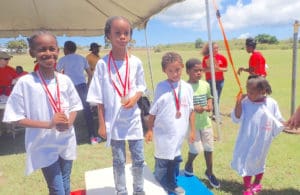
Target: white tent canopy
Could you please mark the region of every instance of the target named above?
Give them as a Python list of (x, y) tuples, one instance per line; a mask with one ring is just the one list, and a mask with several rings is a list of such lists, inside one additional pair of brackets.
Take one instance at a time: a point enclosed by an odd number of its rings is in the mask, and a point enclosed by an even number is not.
[(63, 35), (72, 36), (98, 36), (103, 34), (105, 22), (108, 17), (115, 15), (127, 17), (132, 23), (134, 27), (143, 28), (146, 24), (150, 17), (158, 13), (163, 9), (175, 3), (183, 1), (184, 0), (152, 0), (148, 1), (134, 0), (48, 0), (1, 0), (0, 15), (0, 37), (7, 38), (16, 37), (20, 35), (24, 36), (28, 36), (37, 30), (48, 30), (59, 36)]

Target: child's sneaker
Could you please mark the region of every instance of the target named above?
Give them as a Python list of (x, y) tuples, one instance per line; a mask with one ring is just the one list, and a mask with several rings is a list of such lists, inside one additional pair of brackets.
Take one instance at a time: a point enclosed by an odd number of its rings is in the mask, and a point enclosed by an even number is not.
[(91, 145), (99, 144), (98, 143), (98, 142), (97, 138), (93, 137), (91, 137), (90, 140)]
[(214, 174), (210, 175), (207, 174), (207, 170), (205, 173), (205, 175), (207, 178), (211, 186), (215, 188), (219, 188), (220, 187), (220, 183), (219, 182), (215, 176)]
[(194, 175), (193, 170), (193, 164), (185, 164), (185, 167), (184, 172), (185, 176), (186, 176), (190, 177)]
[(243, 193), (243, 195), (253, 195), (252, 191), (250, 190), (244, 190)]
[(254, 194), (260, 192), (262, 189), (262, 185), (260, 184), (254, 184), (256, 183), (252, 184), (252, 191)]
[(185, 190), (182, 188), (178, 186), (177, 187), (170, 191), (172, 193), (176, 195), (185, 195)]

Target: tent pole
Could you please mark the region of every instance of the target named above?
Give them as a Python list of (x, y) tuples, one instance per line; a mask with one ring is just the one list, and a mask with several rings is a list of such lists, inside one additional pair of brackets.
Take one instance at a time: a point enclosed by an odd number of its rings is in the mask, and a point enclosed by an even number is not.
[(148, 45), (147, 30), (147, 25), (146, 23), (144, 30), (145, 39), (147, 51), (147, 60), (150, 73), (151, 86), (152, 88), (151, 94), (153, 97), (154, 93), (154, 86), (153, 77), (152, 66), (150, 56), (150, 49)]
[(214, 109), (216, 116), (216, 120), (218, 137), (217, 138), (219, 142), (221, 140), (221, 136), (220, 117), (218, 101), (218, 97), (219, 98), (216, 90), (215, 71), (214, 65), (213, 54), (212, 44), (211, 31), (210, 19), (209, 8), (208, 0), (205, 0), (206, 8), (206, 12), (207, 18), (206, 16), (207, 22), (208, 36), (209, 48), (210, 58), (209, 56), (211, 72), (212, 80), (212, 85), (214, 101)]

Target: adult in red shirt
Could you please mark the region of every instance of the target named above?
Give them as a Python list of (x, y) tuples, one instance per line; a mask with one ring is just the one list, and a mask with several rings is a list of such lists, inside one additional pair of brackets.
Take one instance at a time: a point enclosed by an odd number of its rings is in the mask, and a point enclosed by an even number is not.
[[(216, 87), (218, 98), (218, 103), (220, 98), (224, 84), (224, 72), (228, 71), (227, 70), (228, 62), (227, 64), (227, 59), (222, 55), (218, 53), (219, 47), (217, 43), (212, 43), (213, 51), (213, 56), (215, 73), (215, 77)], [(206, 80), (210, 85), (211, 90), (211, 94), (213, 94), (212, 91), (213, 90), (212, 83), (212, 79), (210, 63), (209, 54), (209, 44), (206, 44), (203, 48), (202, 53), (204, 57), (203, 56), (202, 62), (202, 66), (205, 73), (206, 79)]]
[(251, 75), (256, 75), (265, 77), (267, 76), (266, 67), (266, 63), (265, 59), (262, 54), (258, 51), (254, 50), (256, 49), (256, 40), (250, 37), (246, 39), (246, 49), (248, 53), (252, 53), (249, 60), (249, 66), (248, 68), (244, 68), (242, 67), (238, 69), (238, 74), (240, 75), (242, 71), (247, 72)]
[(0, 55), (0, 95), (2, 95), (9, 96), (11, 92), (12, 88), (12, 87), (18, 76), (15, 69), (14, 68), (9, 66), (8, 63), (12, 56), (8, 55), (6, 52), (2, 52), (1, 50)]

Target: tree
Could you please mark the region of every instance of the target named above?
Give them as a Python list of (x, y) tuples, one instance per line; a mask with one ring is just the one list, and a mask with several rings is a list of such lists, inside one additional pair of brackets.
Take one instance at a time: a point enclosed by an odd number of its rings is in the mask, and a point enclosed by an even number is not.
[(201, 48), (204, 42), (203, 42), (201, 38), (198, 38), (195, 42), (195, 48)]
[(279, 43), (278, 42), (277, 38), (274, 36), (273, 36), (266, 34), (260, 34), (256, 36), (255, 39), (255, 41), (256, 39), (258, 43), (275, 44)]
[(25, 40), (21, 39), (22, 40), (17, 40), (9, 41), (7, 44), (7, 48), (10, 49), (11, 52), (19, 53), (23, 53), (27, 51), (25, 51), (28, 47), (28, 46)]

